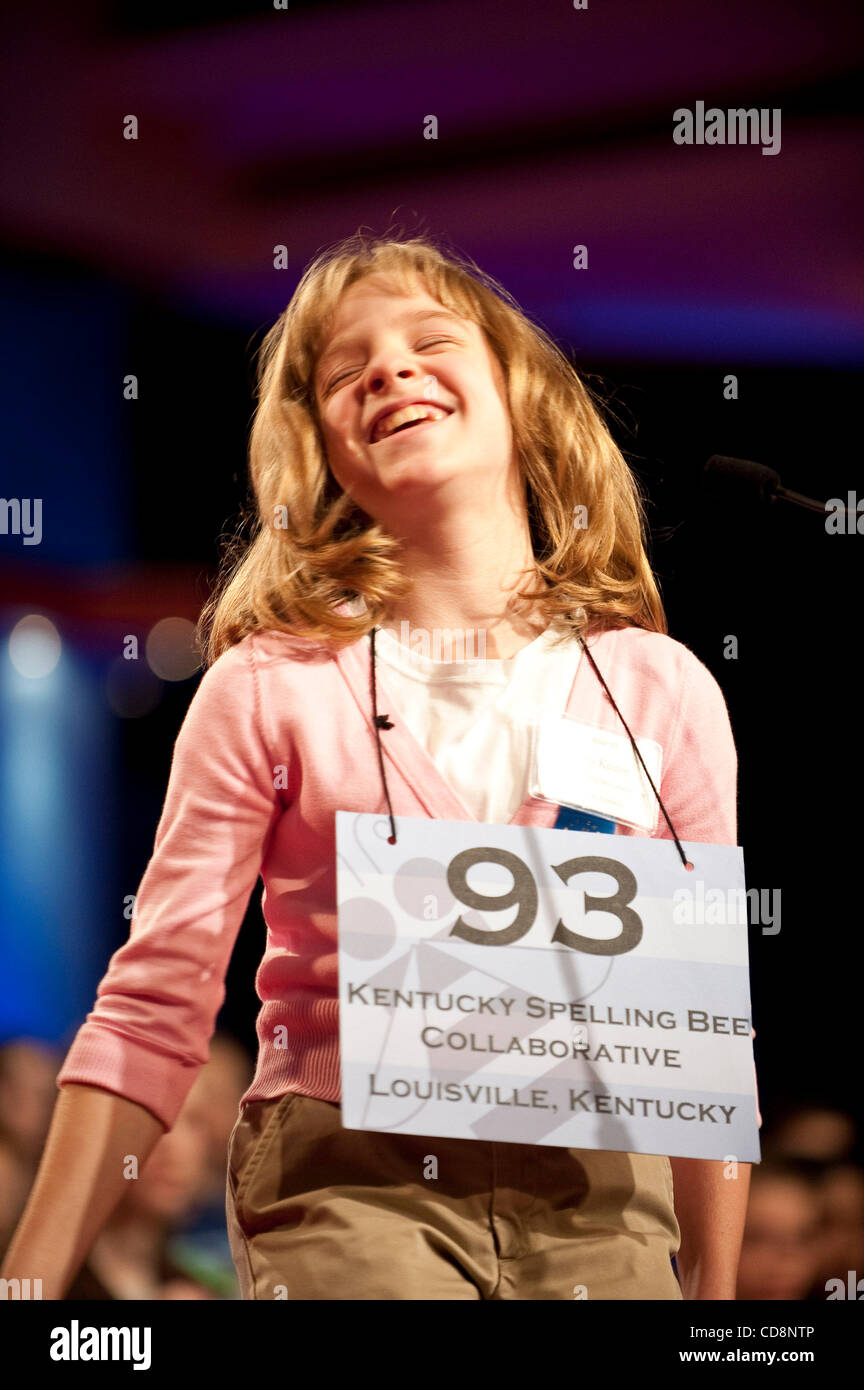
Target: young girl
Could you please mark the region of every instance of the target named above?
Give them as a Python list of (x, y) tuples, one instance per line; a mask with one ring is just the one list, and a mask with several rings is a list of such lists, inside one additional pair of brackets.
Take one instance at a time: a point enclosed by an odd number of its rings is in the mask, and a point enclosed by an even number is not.
[[(60, 1297), (123, 1187), (123, 1155), (145, 1157), (176, 1118), (208, 1051), (236, 933), (260, 873), (268, 938), (257, 976), (259, 1059), (229, 1144), (227, 1222), (244, 1299), (733, 1299), (750, 1170), (724, 1181), (722, 1162), (351, 1130), (341, 1127), (338, 1028), (335, 811), (384, 812), (393, 831), (401, 816), (553, 827), (558, 807), (529, 794), (528, 721), (541, 711), (571, 718), (658, 741), (664, 751), (659, 793), (681, 840), (736, 844), (736, 756), (726, 708), (716, 681), (688, 649), (670, 638), (644, 546), (644, 516), (635, 481), (574, 368), (495, 281), (426, 240), (354, 238), (317, 258), (264, 343), (250, 461), (260, 525), (201, 619), (207, 668), (179, 734), (153, 855), (140, 885), (130, 939), (114, 956), (59, 1076), (61, 1091), (40, 1174), (6, 1266), (44, 1279), (46, 1296)], [(423, 1176), (427, 1155), (437, 1157), (437, 1179)], [(454, 633), (474, 645), (453, 653)]]

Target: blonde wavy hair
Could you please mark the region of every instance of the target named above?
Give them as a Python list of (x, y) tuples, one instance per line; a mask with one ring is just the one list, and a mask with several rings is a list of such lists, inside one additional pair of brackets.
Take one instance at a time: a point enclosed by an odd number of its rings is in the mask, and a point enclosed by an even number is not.
[[(606, 627), (635, 626), (668, 632), (662, 603), (646, 553), (647, 522), (640, 487), (602, 419), (600, 402), (547, 333), (530, 321), (508, 292), (461, 253), (442, 249), (430, 237), (367, 236), (361, 232), (321, 252), (307, 267), (286, 310), (266, 335), (259, 350), (257, 405), (250, 438), (250, 475), (255, 498), (223, 556), (218, 581), (199, 619), (197, 636), (205, 667), (251, 632), (274, 629), (340, 646), (356, 641), (386, 617), (388, 606), (407, 592), (412, 582), (400, 566), (400, 542), (360, 509), (335, 480), (327, 463), (313, 379), (341, 295), (360, 279), (376, 273), (407, 292), (421, 284), (446, 308), (481, 326), (501, 365), (507, 386), (515, 449), (524, 486), (535, 568), (515, 597), (535, 606), (547, 623), (558, 622), (565, 635)], [(358, 596), (365, 600), (366, 612), (354, 617), (334, 612), (335, 605)], [(574, 511), (580, 505), (587, 509), (587, 528), (574, 525)]]

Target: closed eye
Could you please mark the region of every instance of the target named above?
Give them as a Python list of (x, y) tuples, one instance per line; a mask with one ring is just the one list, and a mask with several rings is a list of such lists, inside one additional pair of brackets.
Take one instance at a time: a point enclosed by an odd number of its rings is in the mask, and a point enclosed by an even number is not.
[[(329, 382), (326, 388), (328, 392), (332, 390), (342, 381), (360, 368), (356, 367), (352, 367), (344, 370)], [(431, 346), (443, 343), (453, 342), (453, 339), (439, 337), (423, 340), (416, 345), (416, 350), (422, 350)]]

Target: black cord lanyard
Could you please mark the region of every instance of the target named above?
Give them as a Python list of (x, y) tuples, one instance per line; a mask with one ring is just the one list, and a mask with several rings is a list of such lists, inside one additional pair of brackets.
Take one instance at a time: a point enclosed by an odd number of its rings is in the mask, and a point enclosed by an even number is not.
[(660, 795), (649, 772), (631, 731), (619, 709), (583, 638), (579, 637), (579, 642), (595, 673), (620, 719), (627, 733), (635, 753), (647, 777), (668, 825), (685, 869), (692, 870), (694, 866), (688, 860)]
[[(388, 716), (379, 714), (377, 703), (375, 641), (377, 630), (374, 626), (370, 632), (371, 662), (371, 693), (378, 760), (391, 829), (388, 843), (393, 844), (397, 843), (396, 828), (387, 781), (380, 736), (380, 731), (394, 727)], [(692, 870), (693, 866), (688, 860), (666, 809), (629, 727), (619, 709), (582, 636), (578, 640), (590, 664), (620, 719), (625, 729), (637, 757), (649, 781), (672, 835), (685, 869)]]

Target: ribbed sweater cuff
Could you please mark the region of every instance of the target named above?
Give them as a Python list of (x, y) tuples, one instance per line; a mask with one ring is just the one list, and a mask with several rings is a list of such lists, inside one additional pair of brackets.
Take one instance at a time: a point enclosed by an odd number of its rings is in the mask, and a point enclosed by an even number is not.
[(57, 1077), (58, 1088), (68, 1083), (85, 1084), (105, 1089), (146, 1108), (168, 1129), (172, 1129), (202, 1065), (180, 1060), (175, 1056), (164, 1053), (100, 1023), (84, 1022), (78, 1031)]

